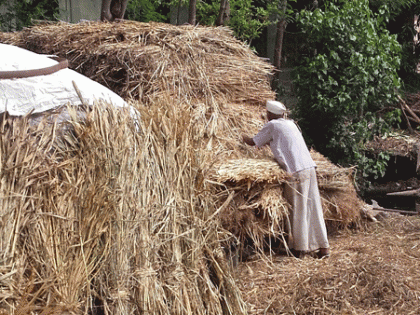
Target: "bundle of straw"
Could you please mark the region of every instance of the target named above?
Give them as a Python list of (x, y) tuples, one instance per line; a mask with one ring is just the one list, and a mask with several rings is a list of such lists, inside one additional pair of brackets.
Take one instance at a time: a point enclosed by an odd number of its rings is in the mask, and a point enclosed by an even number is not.
[(353, 177), (354, 167), (340, 167), (334, 164), (321, 154), (314, 150), (310, 150), (311, 156), (314, 161), (316, 165), (317, 176), (318, 184), (321, 190), (333, 190), (350, 191), (354, 189), (352, 178)]
[(72, 119), (68, 133), (57, 137), (57, 124), (44, 120), (38, 125), (31, 124), (28, 118), (3, 119), (0, 136), (0, 213), (2, 220), (1, 239), (1, 308), (9, 314), (84, 314), (88, 313), (121, 314), (246, 314), (246, 309), (229, 271), (219, 240), (224, 235), (214, 214), (215, 209), (207, 186), (197, 187), (197, 178), (201, 175), (197, 163), (201, 158), (192, 145), (193, 134), (190, 113), (178, 105), (168, 112), (168, 104), (154, 103), (153, 108), (142, 107), (142, 119), (139, 126), (135, 126), (129, 114), (104, 104), (94, 107), (84, 121), (79, 120), (76, 113), (69, 109)]
[[(208, 177), (220, 185), (217, 196), (221, 199), (217, 202), (220, 205), (228, 203), (221, 214), (221, 219), (223, 226), (234, 234), (242, 243), (248, 238), (260, 249), (264, 249), (264, 240), (271, 238), (282, 238), (287, 232), (287, 221), (292, 210), (283, 195), (283, 186), (289, 178), (286, 172), (280, 168), (277, 162), (273, 159), (242, 158), (215, 164)], [(326, 158), (318, 152), (311, 150), (311, 155), (317, 166), (317, 176), (324, 213), (330, 230), (340, 228), (358, 220), (360, 216), (360, 210), (363, 205), (354, 188), (352, 177), (353, 169), (339, 167), (333, 164)]]

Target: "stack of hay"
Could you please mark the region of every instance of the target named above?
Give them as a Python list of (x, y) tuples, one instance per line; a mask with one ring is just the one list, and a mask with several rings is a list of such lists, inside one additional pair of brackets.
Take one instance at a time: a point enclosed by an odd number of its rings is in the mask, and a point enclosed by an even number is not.
[[(249, 238), (260, 250), (271, 244), (265, 244), (268, 240), (277, 238), (285, 241), (286, 226), (291, 208), (283, 196), (283, 187), (288, 178), (286, 172), (282, 170), (274, 159), (259, 159), (246, 158), (242, 159), (232, 160), (217, 165), (213, 168), (210, 178), (220, 184), (217, 195), (219, 199), (218, 203), (221, 208), (221, 218), (223, 226), (233, 233), (244, 244)], [(327, 226), (331, 232), (355, 222), (360, 218), (360, 211), (364, 204), (357, 195), (353, 181), (353, 169), (336, 166), (318, 152), (311, 150), (311, 155), (317, 166), (317, 175), (323, 208)]]
[[(142, 121), (137, 126), (128, 114), (104, 103), (95, 107), (84, 121), (77, 120), (75, 108), (68, 108), (75, 120), (69, 123), (72, 131), (57, 138), (58, 131), (63, 127), (48, 122), (48, 116), (36, 127), (26, 119), (4, 119), (0, 127), (0, 176), (0, 211), (2, 222), (0, 242), (1, 254), (1, 298), (0, 309), (7, 314), (143, 314), (245, 314), (245, 307), (226, 263), (218, 238), (224, 234), (213, 214), (215, 210), (207, 186), (198, 191), (195, 183), (199, 170), (197, 163), (200, 159), (192, 146), (176, 144), (190, 141), (193, 130), (189, 113), (176, 108), (169, 114), (158, 111), (169, 104), (157, 104), (151, 109), (142, 108)], [(170, 124), (172, 129), (165, 128)]]
[(271, 65), (259, 58), (243, 43), (235, 39), (228, 28), (220, 27), (177, 26), (158, 23), (144, 23), (126, 21), (119, 23), (88, 22), (72, 25), (65, 23), (39, 25), (18, 33), (4, 33), (0, 35), (0, 42), (16, 45), (38, 53), (55, 54), (68, 60), (71, 68), (106, 86), (126, 99), (131, 98), (147, 102), (150, 95), (166, 94), (170, 90), (176, 98), (181, 95), (186, 98), (205, 99), (221, 97), (227, 98), (232, 102), (252, 101), (257, 103), (273, 97), (267, 77), (273, 69)]
[(415, 161), (417, 157), (418, 144), (420, 140), (420, 137), (416, 134), (411, 134), (405, 131), (396, 131), (389, 134), (385, 137), (376, 137), (365, 145), (365, 150), (370, 153), (377, 155), (381, 153), (381, 152), (385, 152), (395, 156), (403, 156)]
[[(69, 59), (72, 68), (109, 87), (124, 97), (142, 113), (139, 133), (127, 119), (111, 110), (96, 112), (83, 123), (77, 120), (71, 123), (75, 131), (62, 141), (56, 141), (56, 127), (30, 129), (24, 120), (12, 123), (1, 133), (0, 198), (3, 224), (1, 244), (5, 274), (1, 281), (3, 292), (10, 292), (3, 300), (3, 307), (22, 312), (92, 312), (99, 307), (103, 313), (126, 314), (149, 312), (159, 314), (245, 314), (246, 310), (224, 259), (220, 241), (228, 238), (219, 221), (235, 235), (261, 240), (268, 236), (281, 236), (289, 207), (282, 197), (282, 184), (287, 178), (274, 161), (267, 159), (269, 152), (245, 146), (240, 140), (242, 133), (254, 134), (263, 126), (264, 100), (276, 98), (268, 82), (273, 67), (258, 57), (244, 44), (234, 39), (228, 29), (193, 26), (175, 26), (153, 23), (149, 24), (125, 21), (117, 23), (90, 22), (72, 25), (63, 23), (40, 25), (16, 33), (0, 34), (0, 42), (17, 45), (40, 53), (55, 54)], [(313, 151), (318, 167), (318, 173), (327, 219), (346, 224), (357, 219), (359, 202), (350, 178), (350, 170), (337, 167)], [(229, 213), (234, 213), (232, 222), (224, 220)]]

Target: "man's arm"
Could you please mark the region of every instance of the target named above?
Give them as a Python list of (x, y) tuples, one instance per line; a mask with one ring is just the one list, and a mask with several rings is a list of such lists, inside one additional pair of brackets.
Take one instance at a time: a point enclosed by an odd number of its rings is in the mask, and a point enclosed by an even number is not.
[(242, 135), (243, 142), (244, 142), (249, 145), (251, 146), (255, 146), (255, 142), (254, 142), (253, 138), (250, 137), (246, 135)]

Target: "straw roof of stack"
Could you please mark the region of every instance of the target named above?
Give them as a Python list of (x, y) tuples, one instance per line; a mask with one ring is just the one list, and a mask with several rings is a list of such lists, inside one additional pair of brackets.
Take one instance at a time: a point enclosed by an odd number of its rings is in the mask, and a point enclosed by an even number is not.
[(260, 103), (275, 96), (269, 85), (268, 77), (273, 71), (273, 66), (256, 56), (247, 45), (234, 38), (230, 29), (224, 27), (180, 26), (158, 23), (144, 23), (128, 21), (117, 23), (88, 22), (76, 24), (59, 23), (38, 25), (16, 33), (0, 33), (0, 42), (16, 45), (38, 53), (55, 54), (68, 59), (71, 68), (110, 88), (124, 98), (133, 98), (148, 102), (148, 96), (170, 91), (186, 98), (205, 99), (220, 96), (227, 97), (233, 102), (250, 101)]

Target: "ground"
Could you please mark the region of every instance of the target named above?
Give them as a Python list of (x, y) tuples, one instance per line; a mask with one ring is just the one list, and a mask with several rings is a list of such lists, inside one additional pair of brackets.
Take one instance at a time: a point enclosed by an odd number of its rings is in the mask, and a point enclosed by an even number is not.
[(329, 258), (321, 260), (309, 257), (298, 259), (281, 255), (273, 256), (271, 260), (258, 257), (238, 265), (235, 274), (244, 298), (248, 304), (250, 314), (420, 314), (420, 216), (393, 215), (381, 221), (366, 224), (362, 229), (341, 231), (338, 235), (330, 236), (330, 242), (332, 253)]

